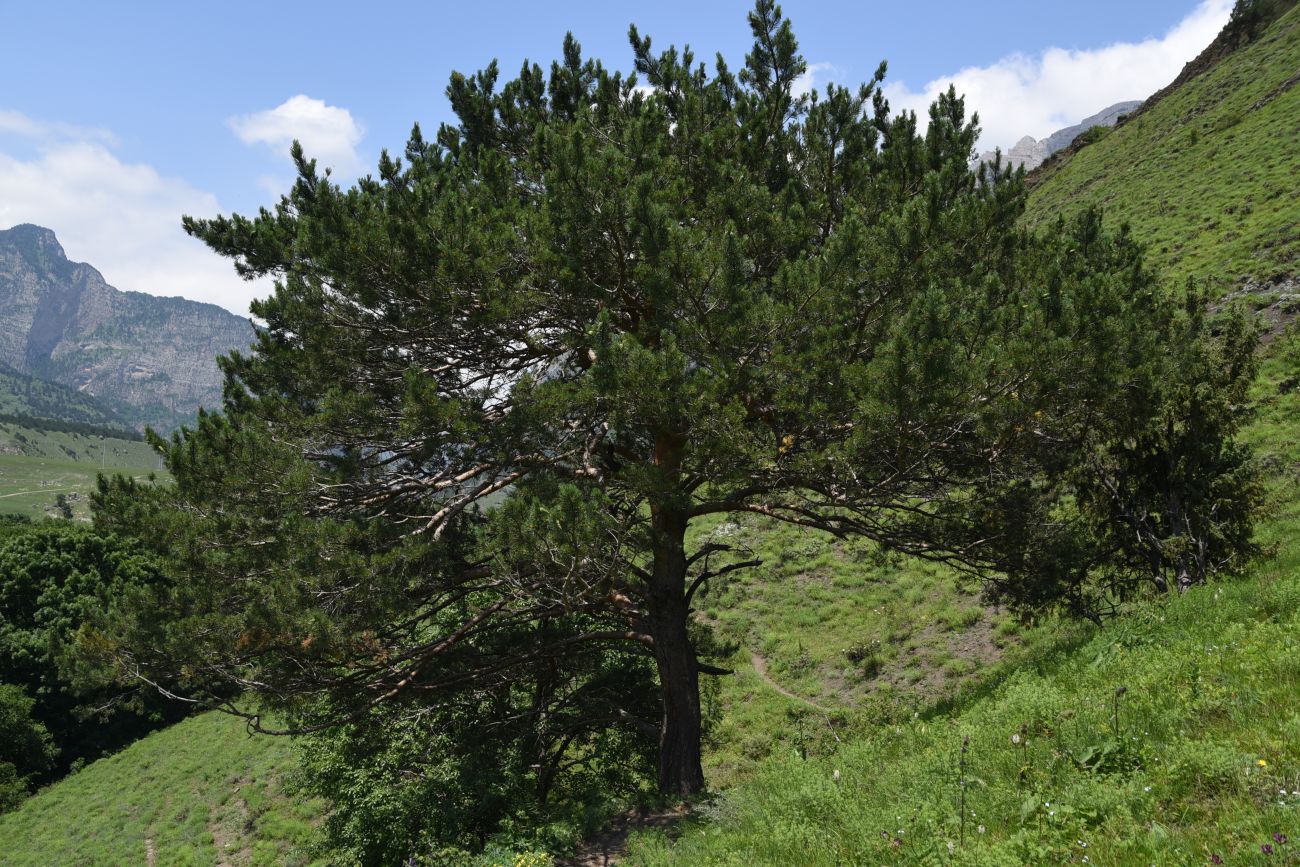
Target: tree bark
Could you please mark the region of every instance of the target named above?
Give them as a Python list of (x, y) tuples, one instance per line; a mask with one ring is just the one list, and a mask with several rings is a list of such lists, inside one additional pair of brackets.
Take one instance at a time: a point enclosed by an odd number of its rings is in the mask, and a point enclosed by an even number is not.
[[(648, 620), (654, 643), (663, 707), (660, 737), (658, 784), (662, 795), (690, 796), (704, 790), (701, 756), (702, 721), (698, 662), (688, 634), (687, 563), (684, 546), (684, 538), (689, 516), (685, 503), (668, 501), (652, 506), (653, 544), (653, 564), (648, 596)], [(681, 442), (662, 435), (656, 443), (656, 462), (670, 479), (675, 479), (681, 460)]]
[(702, 722), (697, 659), (688, 634), (688, 611), (685, 595), (686, 563), (682, 541), (686, 523), (684, 510), (662, 510), (657, 521), (656, 536), (649, 614), (663, 703), (659, 756), (659, 791), (664, 794), (685, 796), (702, 792), (704, 785), (701, 758)]

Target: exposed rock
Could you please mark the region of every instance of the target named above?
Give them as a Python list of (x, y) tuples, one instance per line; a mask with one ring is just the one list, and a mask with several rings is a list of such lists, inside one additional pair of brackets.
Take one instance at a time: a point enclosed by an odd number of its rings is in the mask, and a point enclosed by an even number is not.
[(1130, 113), (1141, 105), (1141, 101), (1125, 101), (1111, 106), (1073, 126), (1059, 130), (1042, 141), (1045, 146), (1045, 156), (1049, 156), (1071, 144), (1075, 138), (1094, 127), (1100, 126), (1111, 127), (1115, 126), (1120, 117)]
[[(1024, 167), (1027, 172), (1037, 167), (1053, 154), (1071, 144), (1079, 135), (1097, 126), (1114, 126), (1120, 117), (1132, 111), (1141, 105), (1141, 101), (1128, 101), (1115, 104), (1085, 119), (1078, 124), (1061, 129), (1041, 140), (1036, 140), (1031, 136), (1025, 136), (1003, 155), (1003, 164), (1015, 168)], [(985, 151), (972, 164), (993, 161), (996, 151)]]
[(1210, 307), (1215, 313), (1233, 306), (1241, 306), (1253, 313), (1256, 325), (1261, 329), (1261, 341), (1266, 344), (1270, 342), (1283, 332), (1290, 324), (1300, 318), (1300, 277), (1281, 274), (1270, 280), (1247, 280), (1236, 290), (1226, 295)]
[(220, 406), (222, 378), (215, 357), (249, 345), (254, 335), (251, 322), (212, 304), (119, 291), (106, 283), (100, 273), (88, 264), (70, 262), (52, 230), (25, 223), (0, 233), (0, 361), (20, 371), (63, 384), (128, 407), (123, 409), (132, 421), (167, 430), (192, 417), (199, 407)]

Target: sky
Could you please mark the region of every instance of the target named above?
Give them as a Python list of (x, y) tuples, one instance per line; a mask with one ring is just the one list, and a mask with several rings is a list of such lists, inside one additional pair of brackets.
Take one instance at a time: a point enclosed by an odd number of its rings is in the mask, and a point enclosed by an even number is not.
[[(609, 68), (631, 69), (626, 28), (633, 22), (657, 47), (690, 45), (702, 60), (721, 52), (736, 69), (751, 43), (745, 16), (753, 0), (520, 2), (347, 4), (336, 2), (77, 2), (0, 2), (0, 230), (29, 221), (55, 230), (70, 259), (91, 262), (117, 288), (212, 302), (241, 313), (271, 286), (238, 279), (231, 265), (182, 232), (179, 217), (252, 212), (275, 203), (294, 178), (288, 148), (294, 138), (345, 181), (368, 173), (383, 148), (400, 154), (414, 121), (430, 133), (452, 117), (443, 91), (451, 71), (473, 72), (497, 58), (506, 77), (528, 59), (548, 67), (568, 30)], [(886, 91), (895, 110), (924, 111), (936, 93), (953, 82), (982, 120), (981, 150), (1009, 146), (1026, 134), (1039, 138), (1121, 100), (1142, 99), (1163, 86), (1216, 35), (1228, 18), (1232, 0), (1093, 0), (1077, 3), (1014, 0), (897, 2), (788, 0), (783, 3), (810, 69), (800, 87), (860, 83), (887, 59)]]

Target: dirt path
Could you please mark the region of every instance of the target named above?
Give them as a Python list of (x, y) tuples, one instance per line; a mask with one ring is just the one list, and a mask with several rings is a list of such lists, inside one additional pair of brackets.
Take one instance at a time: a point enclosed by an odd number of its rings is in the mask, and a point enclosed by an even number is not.
[(627, 852), (627, 840), (631, 832), (648, 829), (672, 830), (689, 813), (684, 806), (661, 810), (637, 809), (621, 815), (595, 837), (583, 843), (574, 855), (556, 860), (556, 867), (614, 867)]
[(751, 662), (758, 675), (775, 691), (792, 700), (810, 707), (824, 714), (828, 714), (832, 711), (804, 697), (790, 691), (775, 681), (768, 673), (766, 661), (758, 652), (751, 652)]
[(5, 494), (0, 494), (0, 498), (5, 498), (33, 494), (40, 494), (48, 491), (59, 492), (66, 490), (71, 490), (71, 488), (66, 489), (54, 486), (51, 486), (34, 490), (25, 490), (13, 492)]

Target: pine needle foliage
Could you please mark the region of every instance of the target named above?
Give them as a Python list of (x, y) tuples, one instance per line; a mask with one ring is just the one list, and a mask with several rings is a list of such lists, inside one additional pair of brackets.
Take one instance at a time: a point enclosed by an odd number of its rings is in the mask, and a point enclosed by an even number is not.
[[(252, 352), (228, 357), (225, 412), (161, 442), (176, 487), (150, 491), (118, 481), (100, 490), (100, 522), (147, 531), (172, 554), (180, 580), (117, 629), (123, 669), (143, 675), (184, 665), (204, 679), (220, 673), (293, 719), (292, 731), (384, 723), (394, 706), (453, 732), (474, 720), (544, 797), (548, 772), (579, 766), (615, 731), (642, 740), (660, 792), (687, 796), (702, 789), (700, 675), (713, 673), (691, 614), (693, 595), (710, 580), (753, 563), (720, 540), (686, 542), (692, 520), (750, 512), (949, 564), (1026, 606), (1059, 604), (1039, 575), (1079, 588), (1114, 554), (1096, 543), (1073, 482), (1080, 468), (1156, 416), (1177, 319), (1126, 232), (1104, 232), (1095, 213), (1037, 235), (1017, 226), (1026, 199), (1022, 177), (1000, 167), (968, 168), (979, 127), (952, 90), (938, 98), (923, 129), (914, 113), (893, 114), (880, 89), (885, 65), (863, 86), (797, 93), (805, 66), (789, 23), (770, 0), (759, 0), (749, 18), (755, 42), (739, 72), (630, 32), (636, 75), (610, 72), (569, 38), (548, 73), (533, 63), (502, 84), (497, 66), (452, 78), (446, 93), (458, 118), (429, 140), (415, 127), (401, 159), (383, 154), (376, 173), (344, 189), (294, 147), (299, 179), (273, 211), (184, 223), (246, 275), (273, 275), (278, 289), (253, 309), (264, 325)], [(483, 740), (438, 744), (468, 767)]]

